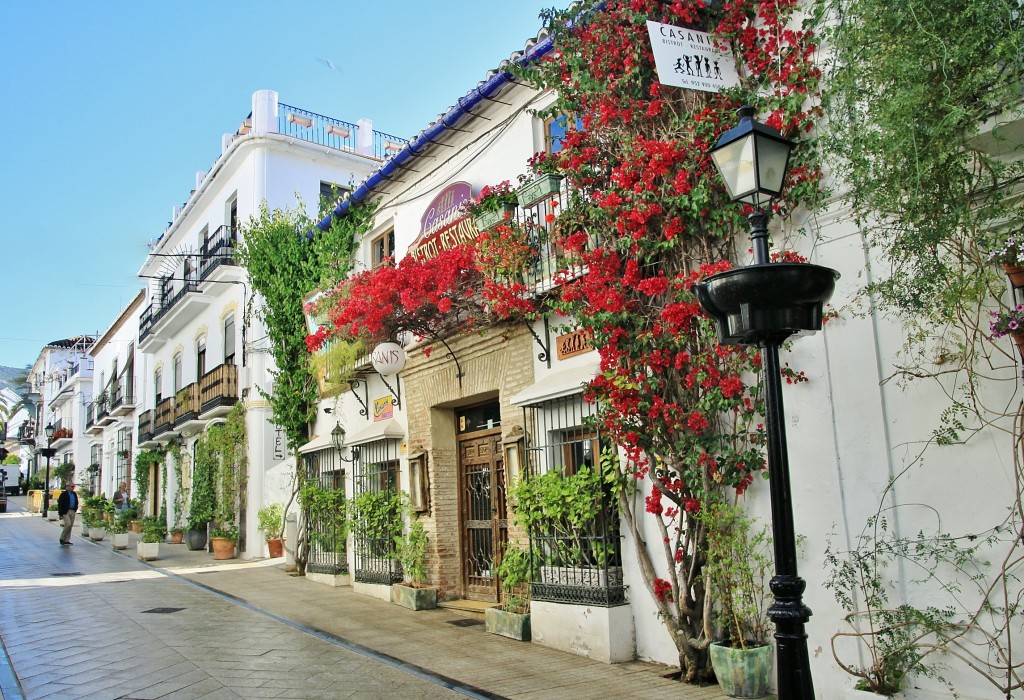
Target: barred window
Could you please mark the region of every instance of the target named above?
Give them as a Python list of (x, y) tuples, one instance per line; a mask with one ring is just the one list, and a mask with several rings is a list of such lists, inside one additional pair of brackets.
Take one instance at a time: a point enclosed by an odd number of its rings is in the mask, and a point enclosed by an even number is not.
[[(523, 407), (527, 441), (524, 497), (519, 498), (515, 507), (523, 513), (531, 524), (529, 533), (531, 550), (540, 564), (531, 587), (533, 599), (565, 603), (611, 606), (625, 603), (617, 493), (604, 479), (602, 459), (616, 459), (613, 445), (602, 438), (594, 421), (595, 407), (588, 404), (578, 394)], [(551, 487), (570, 495), (563, 513), (552, 517), (532, 499)]]
[(355, 581), (382, 584), (396, 583), (402, 581), (402, 569), (396, 558), (394, 538), (402, 534), (400, 498), (398, 439), (382, 439), (349, 448), (353, 465), (354, 489), (351, 518), (354, 550)]
[(345, 470), (338, 451), (332, 447), (304, 455), (307, 483), (316, 485), (319, 498), (315, 508), (307, 510), (305, 519), (309, 546), (307, 561), (307, 572), (334, 575), (348, 573), (347, 553), (347, 506), (345, 496)]

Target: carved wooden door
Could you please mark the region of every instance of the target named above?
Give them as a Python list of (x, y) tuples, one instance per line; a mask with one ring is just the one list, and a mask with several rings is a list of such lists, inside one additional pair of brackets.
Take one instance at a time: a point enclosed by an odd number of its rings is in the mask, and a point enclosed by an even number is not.
[(477, 433), (459, 440), (460, 510), (460, 525), (464, 594), (467, 599), (499, 603), (498, 582), (492, 571), (503, 552), (507, 538), (507, 520), (504, 471), (502, 452), (502, 436), (499, 429)]

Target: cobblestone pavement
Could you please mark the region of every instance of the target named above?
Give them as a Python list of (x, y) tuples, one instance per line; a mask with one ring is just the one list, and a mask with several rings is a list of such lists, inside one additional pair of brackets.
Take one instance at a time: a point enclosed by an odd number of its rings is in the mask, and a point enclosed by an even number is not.
[[(72, 548), (58, 545), (59, 526), (33, 514), (10, 512), (0, 515), (0, 693), (3, 700), (46, 698), (414, 698), (473, 697), (496, 698), (663, 698), (702, 700), (725, 698), (718, 687), (694, 688), (663, 678), (672, 668), (642, 663), (608, 665), (573, 655), (484, 633), (481, 625), (460, 626), (466, 618), (447, 610), (413, 612), (342, 588), (335, 589), (285, 574), (280, 560), (215, 562), (206, 552), (189, 552), (184, 545), (161, 545), (161, 557), (150, 565), (136, 559), (133, 548), (115, 553), (108, 542), (92, 543), (75, 534)], [(21, 499), (11, 498), (12, 511)]]

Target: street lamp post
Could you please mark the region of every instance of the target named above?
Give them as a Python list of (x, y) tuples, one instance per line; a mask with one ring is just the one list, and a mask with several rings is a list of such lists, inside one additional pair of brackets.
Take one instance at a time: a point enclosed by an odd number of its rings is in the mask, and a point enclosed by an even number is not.
[(813, 332), (821, 328), (823, 304), (833, 295), (837, 271), (808, 263), (770, 263), (767, 225), (768, 215), (762, 208), (781, 193), (792, 143), (775, 130), (753, 120), (754, 109), (746, 105), (739, 110), (740, 124), (723, 135), (711, 154), (727, 186), (730, 198), (755, 207), (749, 218), (755, 263), (712, 276), (694, 287), (700, 305), (716, 320), (720, 343), (736, 345), (757, 345), (763, 350), (766, 412), (767, 450), (775, 564), (775, 575), (769, 584), (775, 600), (767, 613), (775, 624), (778, 661), (778, 696), (780, 700), (810, 700), (814, 698), (805, 627), (811, 612), (803, 603), (802, 595), (806, 585), (797, 573), (796, 548), (778, 347), (793, 334)]
[(50, 476), (50, 460), (56, 451), (52, 447), (53, 437), (55, 432), (55, 428), (52, 423), (48, 423), (44, 429), (47, 441), (47, 447), (39, 451), (46, 457), (46, 469), (41, 514), (43, 518), (47, 517), (50, 497), (50, 490), (49, 486)]

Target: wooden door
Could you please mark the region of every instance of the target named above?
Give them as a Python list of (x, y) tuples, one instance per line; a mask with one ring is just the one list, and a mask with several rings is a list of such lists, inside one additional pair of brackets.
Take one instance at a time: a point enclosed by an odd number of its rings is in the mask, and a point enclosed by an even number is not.
[(504, 550), (507, 539), (507, 521), (504, 470), (501, 448), (502, 438), (500, 429), (475, 433), (459, 439), (460, 511), (460, 525), (464, 595), (466, 599), (490, 602), (500, 602), (498, 583), (492, 571)]

